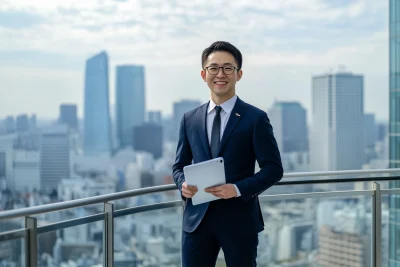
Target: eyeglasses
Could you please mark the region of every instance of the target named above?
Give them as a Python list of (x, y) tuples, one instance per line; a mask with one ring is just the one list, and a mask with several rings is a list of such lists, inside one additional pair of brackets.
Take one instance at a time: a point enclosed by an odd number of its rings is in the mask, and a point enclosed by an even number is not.
[(220, 69), (222, 68), (224, 74), (228, 75), (233, 74), (236, 69), (238, 69), (237, 67), (233, 66), (215, 67), (217, 66), (211, 66), (203, 68), (206, 69), (210, 75), (217, 75)]

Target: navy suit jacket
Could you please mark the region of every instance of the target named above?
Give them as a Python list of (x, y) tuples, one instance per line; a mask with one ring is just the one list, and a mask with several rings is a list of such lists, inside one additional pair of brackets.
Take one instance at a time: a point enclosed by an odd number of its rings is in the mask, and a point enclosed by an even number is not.
[[(240, 230), (261, 232), (264, 228), (264, 224), (259, 202), (258, 195), (279, 181), (283, 175), (283, 170), (279, 151), (268, 116), (265, 112), (237, 98), (235, 105), (231, 113), (222, 137), (217, 157), (224, 157), (226, 179), (227, 183), (235, 184), (241, 193), (240, 197), (213, 201), (222, 219), (218, 223), (227, 223), (235, 225)], [(184, 166), (212, 159), (206, 128), (206, 120), (208, 103), (184, 114), (181, 122), (175, 163), (173, 167), (173, 175), (174, 181), (180, 191), (185, 180), (183, 170)], [(182, 196), (186, 202), (184, 210), (182, 229), (187, 232), (193, 232), (201, 222), (207, 210), (209, 203), (193, 206), (191, 199), (186, 199)], [(261, 169), (259, 172), (255, 173), (255, 167), (256, 159)]]

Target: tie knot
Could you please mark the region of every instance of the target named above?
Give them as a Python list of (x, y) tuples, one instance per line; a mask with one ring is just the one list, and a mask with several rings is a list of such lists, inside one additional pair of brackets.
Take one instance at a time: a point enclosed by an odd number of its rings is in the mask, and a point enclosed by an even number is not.
[(215, 106), (215, 108), (214, 108), (216, 112), (217, 115), (219, 115), (222, 109), (221, 106)]

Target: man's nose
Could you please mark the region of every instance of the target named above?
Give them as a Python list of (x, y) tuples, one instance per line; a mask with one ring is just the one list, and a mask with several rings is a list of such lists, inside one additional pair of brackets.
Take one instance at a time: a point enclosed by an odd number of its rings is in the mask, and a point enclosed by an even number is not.
[(217, 77), (224, 77), (225, 75), (224, 70), (223, 72), (223, 68), (219, 68), (217, 75)]

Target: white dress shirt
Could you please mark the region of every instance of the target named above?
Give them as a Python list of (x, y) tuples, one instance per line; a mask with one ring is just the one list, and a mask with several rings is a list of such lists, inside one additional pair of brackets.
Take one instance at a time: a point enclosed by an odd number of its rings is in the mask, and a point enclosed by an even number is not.
[[(220, 113), (221, 121), (220, 140), (222, 139), (223, 133), (227, 124), (228, 120), (233, 109), (237, 99), (237, 98), (236, 94), (234, 96), (220, 105), (222, 109)], [(216, 112), (214, 108), (217, 106), (210, 98), (210, 101), (207, 112), (207, 133), (209, 142), (209, 146), (211, 143), (211, 139), (212, 127)], [(237, 193), (237, 198), (241, 195), (239, 190), (236, 185), (234, 185)]]

